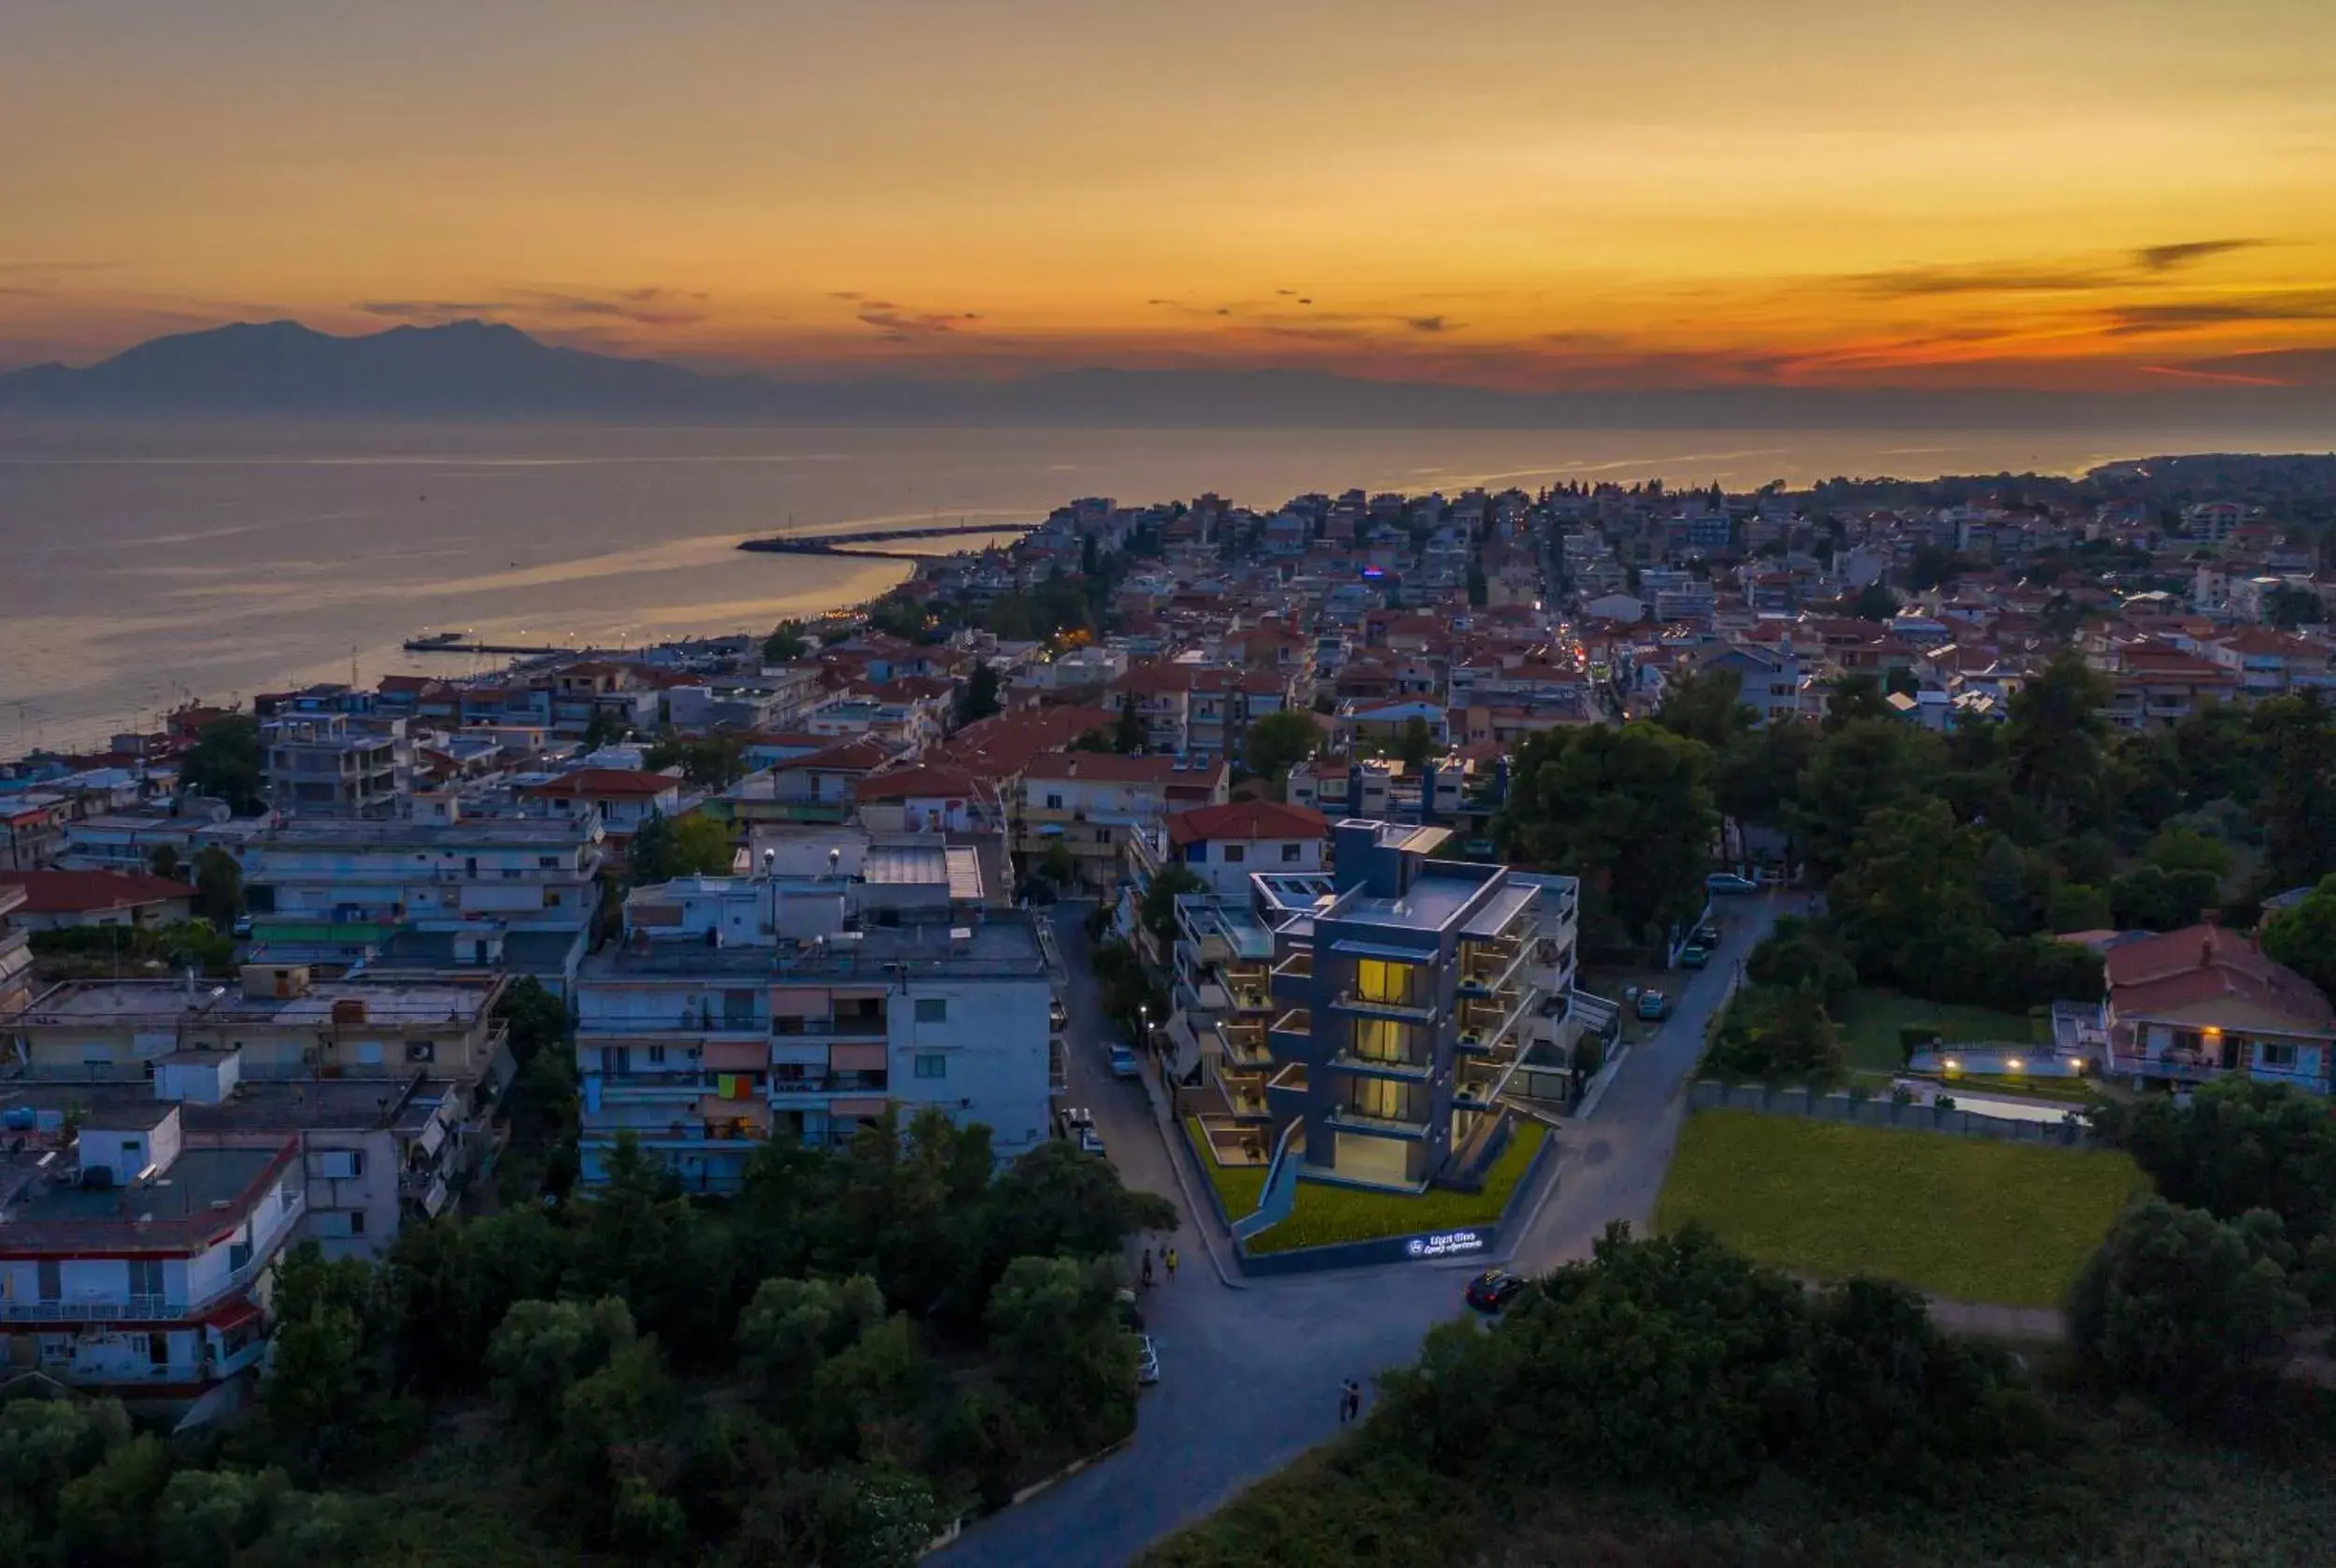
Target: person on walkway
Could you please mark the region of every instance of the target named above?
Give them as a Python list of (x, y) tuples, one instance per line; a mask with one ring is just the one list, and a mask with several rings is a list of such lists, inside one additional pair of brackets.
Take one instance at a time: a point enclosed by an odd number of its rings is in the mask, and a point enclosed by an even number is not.
[(1179, 1262), (1177, 1250), (1172, 1247), (1164, 1252), (1164, 1262), (1167, 1278), (1172, 1284), (1175, 1277)]
[(1150, 1248), (1147, 1247), (1142, 1254), (1140, 1279), (1142, 1286), (1148, 1288), (1154, 1284), (1154, 1273), (1153, 1257)]
[(1340, 1421), (1342, 1425), (1359, 1418), (1361, 1400), (1360, 1387), (1355, 1379), (1348, 1377), (1341, 1384)]

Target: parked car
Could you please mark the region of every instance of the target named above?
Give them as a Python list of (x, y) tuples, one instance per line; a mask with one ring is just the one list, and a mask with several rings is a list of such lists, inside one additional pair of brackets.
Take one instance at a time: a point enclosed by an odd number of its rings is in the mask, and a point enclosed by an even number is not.
[(1155, 1341), (1148, 1334), (1139, 1335), (1139, 1357), (1137, 1378), (1140, 1386), (1156, 1385), (1161, 1379), (1161, 1366)]
[(249, 939), (252, 933), (252, 921), (249, 914), (235, 918), (231, 929), (233, 936), (237, 939)]
[(1139, 1076), (1138, 1061), (1133, 1048), (1123, 1042), (1115, 1042), (1110, 1046), (1108, 1054), (1111, 1072), (1116, 1078), (1132, 1078)]
[(1104, 1141), (1098, 1131), (1090, 1124), (1080, 1127), (1077, 1133), (1077, 1146), (1081, 1152), (1104, 1158), (1106, 1152)]
[(1699, 940), (1688, 944), (1680, 951), (1679, 960), (1682, 966), (1690, 969), (1699, 969), (1707, 965), (1711, 955), (1711, 948)]
[(1509, 1271), (1495, 1269), (1481, 1274), (1470, 1281), (1465, 1293), (1466, 1304), (1476, 1310), (1488, 1313), (1499, 1313), (1526, 1288), (1526, 1280)]
[(1665, 992), (1659, 990), (1648, 989), (1641, 992), (1636, 1004), (1637, 1016), (1643, 1020), (1657, 1021), (1666, 1018), (1670, 1011), (1670, 1002)]
[(1755, 880), (1732, 873), (1717, 872), (1707, 876), (1707, 890), (1714, 894), (1735, 894), (1756, 892), (1759, 886)]

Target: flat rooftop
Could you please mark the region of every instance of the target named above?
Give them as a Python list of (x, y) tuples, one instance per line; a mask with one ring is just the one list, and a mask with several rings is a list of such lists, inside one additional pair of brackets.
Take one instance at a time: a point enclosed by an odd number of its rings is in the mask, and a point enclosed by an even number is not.
[(122, 1251), (183, 1252), (207, 1245), (214, 1232), (229, 1230), (249, 1210), (257, 1187), (292, 1150), (285, 1145), (277, 1147), (199, 1148), (183, 1151), (165, 1172), (147, 1184), (124, 1183), (107, 1189), (87, 1190), (54, 1180), (29, 1183), (0, 1218), (0, 1254), (87, 1245)]
[[(302, 1080), (239, 1080), (230, 1098), (215, 1106), (160, 1099), (150, 1083), (14, 1080), (0, 1083), (0, 1109), (21, 1105), (61, 1113), (79, 1106), (89, 1126), (102, 1130), (151, 1128), (176, 1108), (187, 1133), (288, 1133), (304, 1131), (349, 1131), (406, 1124), (417, 1105), (431, 1111), (455, 1085), (417, 1074), (399, 1076)], [(218, 1056), (212, 1053), (172, 1053), (176, 1056)]]
[(710, 947), (699, 938), (653, 938), (645, 948), (634, 943), (615, 945), (587, 962), (580, 976), (585, 982), (658, 976), (760, 977), (769, 983), (818, 983), (840, 979), (881, 980), (897, 976), (1034, 977), (1047, 974), (1047, 959), (1028, 916), (1019, 913), (992, 910), (980, 921), (907, 920), (896, 926), (869, 924), (860, 931), (831, 935), (821, 944)]
[(470, 1025), (493, 996), (494, 979), (483, 976), (473, 982), (434, 977), (410, 980), (315, 980), (306, 995), (290, 998), (246, 997), (235, 981), (202, 981), (191, 990), (180, 980), (85, 980), (63, 982), (37, 996), (7, 1020), (16, 1026), (123, 1027), (164, 1019), (198, 1027), (261, 1026), (330, 1028), (335, 1002), (363, 1001), (367, 1025), (404, 1026)]
[(491, 816), (463, 819), (453, 822), (406, 820), (380, 822), (312, 819), (290, 820), (253, 839), (252, 848), (262, 849), (398, 848), (456, 848), (463, 846), (576, 846), (591, 835), (591, 820), (563, 816)]
[(1326, 917), (1337, 922), (1369, 924), (1426, 932), (1441, 932), (1459, 919), (1470, 902), (1481, 894), (1486, 884), (1481, 880), (1430, 873), (1417, 877), (1403, 896), (1393, 898), (1362, 896), (1339, 904)]

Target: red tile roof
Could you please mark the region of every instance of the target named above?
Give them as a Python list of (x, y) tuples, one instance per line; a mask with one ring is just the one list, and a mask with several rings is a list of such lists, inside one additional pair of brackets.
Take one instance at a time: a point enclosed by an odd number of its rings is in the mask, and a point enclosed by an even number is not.
[(620, 769), (587, 768), (563, 775), (552, 780), (521, 788), (518, 793), (537, 798), (571, 798), (592, 797), (648, 799), (678, 788), (682, 780), (664, 773)]
[(1113, 753), (1059, 752), (1033, 757), (1024, 774), (1029, 778), (1044, 780), (1078, 780), (1113, 783), (1188, 783), (1207, 788), (1226, 777), (1226, 765), (1220, 763), (1210, 768), (1181, 767), (1174, 758), (1162, 756), (1129, 756)]
[(851, 787), (853, 798), (860, 802), (925, 798), (960, 799), (978, 794), (981, 783), (970, 773), (960, 766), (913, 766), (876, 774), (855, 781)]
[(2315, 986), (2296, 972), (2270, 959), (2246, 939), (2218, 926), (2200, 925), (2117, 946), (2105, 955), (2113, 1007), (2120, 1014), (2132, 1016), (2223, 998), (2244, 1001), (2282, 1016), (2302, 1029), (2317, 1033), (2336, 1029), (2336, 1011)]
[(188, 884), (147, 874), (108, 871), (31, 870), (0, 872), (0, 883), (22, 886), (27, 896), (19, 910), (25, 914), (64, 914), (95, 912), (189, 899), (193, 891)]
[(1166, 820), (1170, 840), (1177, 846), (1204, 841), (1247, 841), (1329, 838), (1329, 819), (1312, 808), (1260, 800), (1246, 800), (1175, 813)]

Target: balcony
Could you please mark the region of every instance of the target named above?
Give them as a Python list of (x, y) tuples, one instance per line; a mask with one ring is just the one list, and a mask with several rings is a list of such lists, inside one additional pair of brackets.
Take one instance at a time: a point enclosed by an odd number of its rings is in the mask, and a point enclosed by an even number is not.
[(889, 1014), (879, 1012), (871, 1015), (821, 1017), (799, 1017), (783, 1015), (773, 1019), (771, 1033), (774, 1041), (784, 1041), (799, 1038), (836, 1039), (889, 1039)]
[(1514, 1036), (1519, 1024), (1542, 1003), (1541, 993), (1534, 988), (1526, 988), (1510, 1002), (1504, 998), (1493, 1003), (1474, 1001), (1464, 1005), (1460, 1021), (1459, 1048), (1464, 1052), (1488, 1053), (1499, 1050), (1503, 1043)]
[(1290, 1055), (1303, 1054), (1311, 1048), (1313, 1029), (1310, 1008), (1295, 1007), (1285, 1012), (1271, 1024), (1269, 1033), (1272, 1043), (1282, 1054)]
[(1256, 1023), (1219, 1023), (1217, 1029), (1225, 1059), (1237, 1066), (1263, 1068), (1273, 1063), (1274, 1056), (1268, 1046), (1263, 1027)]
[(1330, 1058), (1326, 1065), (1342, 1072), (1361, 1076), (1424, 1083), (1432, 1076), (1432, 1062), (1401, 1059), (1389, 1059), (1361, 1056), (1350, 1050), (1340, 1052)]
[(1488, 996), (1500, 992), (1511, 983), (1526, 962), (1530, 950), (1528, 944), (1512, 940), (1494, 943), (1469, 943), (1462, 950), (1459, 990), (1462, 996)]
[(1328, 1124), (1336, 1130), (1408, 1140), (1425, 1140), (1430, 1130), (1424, 1119), (1417, 1120), (1371, 1115), (1346, 1105), (1332, 1108), (1326, 1118)]
[(1423, 1025), (1434, 1023), (1439, 1010), (1432, 1002), (1366, 997), (1349, 988), (1336, 993), (1332, 1005), (1339, 1011), (1396, 1019)]

